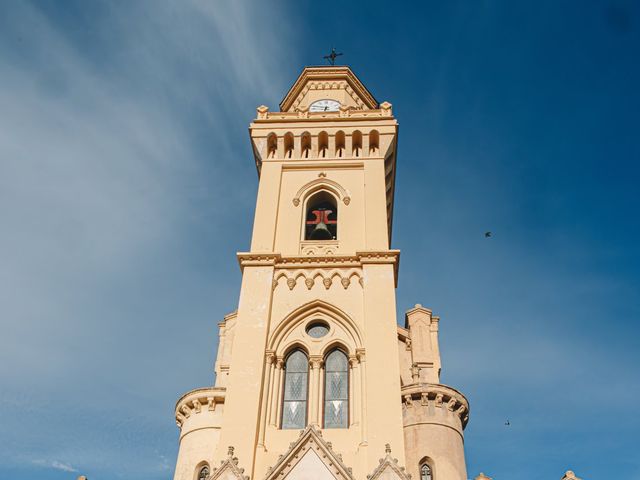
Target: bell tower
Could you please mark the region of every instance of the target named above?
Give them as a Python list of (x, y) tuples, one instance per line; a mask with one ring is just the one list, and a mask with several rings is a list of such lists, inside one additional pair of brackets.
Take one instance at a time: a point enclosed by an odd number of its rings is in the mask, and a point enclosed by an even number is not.
[(376, 477), (430, 480), (466, 480), (462, 432), (467, 421), (468, 403), (460, 393), (439, 383), (438, 317), (419, 305), (407, 313), (405, 329), (397, 325), (395, 295), (400, 251), (390, 248), (393, 212), (398, 125), (389, 102), (379, 103), (347, 66), (306, 67), (274, 112), (261, 105), (249, 129), (259, 184), (250, 252), (238, 253), (242, 280), (238, 309), (221, 321), (215, 385), (186, 393), (176, 404), (176, 419), (181, 431), (175, 480), (228, 477), (272, 480), (286, 478), (363, 480)]

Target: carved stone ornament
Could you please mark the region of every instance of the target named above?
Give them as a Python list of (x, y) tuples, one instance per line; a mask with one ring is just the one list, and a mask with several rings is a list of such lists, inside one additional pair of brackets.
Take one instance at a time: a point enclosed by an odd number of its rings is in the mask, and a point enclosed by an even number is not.
[(392, 479), (399, 480), (410, 480), (411, 476), (405, 471), (405, 466), (398, 466), (398, 459), (391, 456), (391, 448), (389, 444), (385, 444), (385, 457), (379, 459), (379, 464), (371, 474), (367, 475), (367, 480), (376, 480), (383, 477), (386, 480)]
[[(351, 469), (344, 464), (341, 455), (334, 451), (331, 444), (322, 438), (322, 433), (315, 425), (310, 425), (302, 430), (298, 439), (290, 444), (288, 449), (284, 454), (280, 456), (275, 464), (269, 468), (265, 480), (273, 480), (286, 478), (291, 472), (299, 468), (304, 470), (304, 463), (303, 459), (308, 455), (312, 455), (313, 461), (322, 463), (336, 480), (354, 480)], [(305, 478), (304, 474), (301, 478)]]
[(581, 480), (580, 478), (576, 476), (574, 472), (570, 470), (567, 470), (561, 480)]
[(234, 456), (234, 447), (229, 445), (227, 453), (227, 458), (223, 460), (218, 468), (214, 468), (208, 480), (213, 480), (222, 479), (229, 480), (230, 478), (238, 480), (249, 480), (248, 476), (244, 474), (244, 468), (238, 468), (238, 458)]

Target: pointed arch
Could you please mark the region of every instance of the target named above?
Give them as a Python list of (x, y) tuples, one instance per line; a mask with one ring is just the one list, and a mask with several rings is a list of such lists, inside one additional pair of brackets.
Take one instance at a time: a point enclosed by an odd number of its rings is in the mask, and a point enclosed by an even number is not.
[(298, 206), (301, 201), (301, 197), (305, 199), (320, 190), (326, 190), (333, 194), (346, 205), (349, 205), (351, 199), (347, 190), (336, 181), (325, 178), (318, 178), (311, 181), (302, 186), (297, 192), (293, 200), (294, 206)]
[(338, 325), (345, 332), (346, 336), (344, 348), (348, 353), (355, 353), (356, 349), (363, 348), (363, 337), (361, 331), (355, 323), (347, 314), (337, 307), (321, 300), (315, 300), (299, 307), (294, 310), (285, 317), (275, 329), (271, 335), (268, 342), (268, 349), (273, 350), (278, 356), (282, 356), (287, 348), (292, 346), (287, 344), (287, 336), (294, 330), (311, 319), (319, 318)]

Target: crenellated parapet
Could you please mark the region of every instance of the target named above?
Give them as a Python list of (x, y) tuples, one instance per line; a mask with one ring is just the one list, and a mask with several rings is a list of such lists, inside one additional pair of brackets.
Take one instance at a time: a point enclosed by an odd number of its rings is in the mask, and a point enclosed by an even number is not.
[(469, 419), (469, 403), (462, 393), (446, 385), (436, 384), (418, 383), (401, 388), (404, 428), (422, 424), (439, 424), (451, 427), (458, 431), (461, 435)]
[(186, 393), (177, 401), (175, 409), (175, 417), (177, 425), (182, 429), (188, 421), (193, 424), (196, 417), (205, 412), (213, 414), (218, 410), (220, 410), (225, 400), (226, 388), (222, 387), (206, 387), (192, 390)]

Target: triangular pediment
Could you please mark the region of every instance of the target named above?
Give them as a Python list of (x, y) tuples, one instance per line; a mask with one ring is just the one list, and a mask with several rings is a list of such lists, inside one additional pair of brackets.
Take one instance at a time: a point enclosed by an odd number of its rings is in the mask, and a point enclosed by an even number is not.
[(313, 426), (308, 426), (301, 434), (297, 441), (292, 443), (286, 453), (280, 456), (277, 463), (269, 469), (265, 480), (307, 480), (311, 478), (315, 480), (354, 480), (350, 469), (343, 464), (341, 456), (333, 451), (331, 443), (325, 441), (322, 437), (322, 433)]
[(310, 105), (319, 100), (330, 100), (337, 101), (343, 109), (369, 110), (378, 108), (378, 103), (373, 96), (354, 74), (348, 66), (328, 66), (324, 67), (306, 67), (296, 81), (280, 104), (281, 112), (296, 111), (306, 111)]
[(392, 457), (389, 445), (386, 445), (386, 453), (385, 457), (379, 460), (379, 464), (372, 474), (366, 476), (368, 480), (411, 480), (411, 476), (407, 474), (404, 467), (398, 465), (398, 460)]
[(219, 468), (214, 468), (207, 480), (249, 480), (248, 476), (244, 475), (244, 470), (245, 469), (238, 467), (238, 458), (233, 456), (234, 451), (233, 447), (229, 447), (228, 451), (227, 458), (221, 462)]

